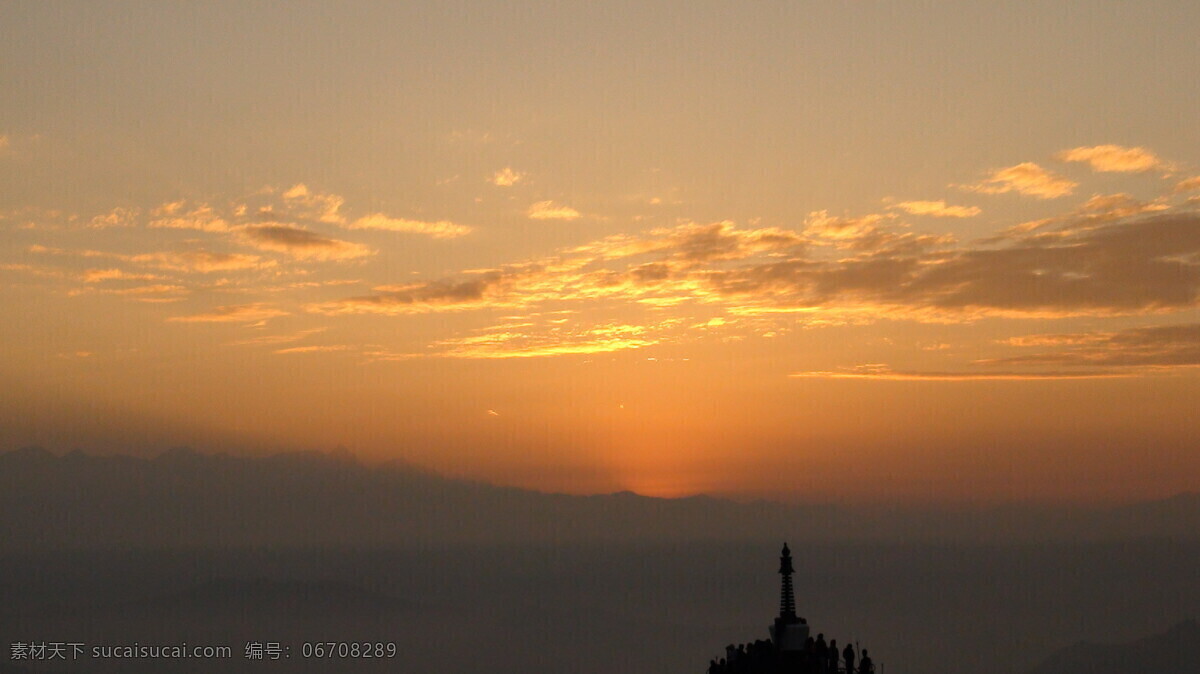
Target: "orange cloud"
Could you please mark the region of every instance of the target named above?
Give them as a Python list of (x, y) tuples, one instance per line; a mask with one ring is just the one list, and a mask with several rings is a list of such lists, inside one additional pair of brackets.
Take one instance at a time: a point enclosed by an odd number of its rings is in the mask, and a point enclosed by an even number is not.
[(830, 216), (826, 210), (811, 212), (805, 220), (804, 234), (817, 239), (838, 242), (863, 240), (876, 234), (887, 219), (895, 216), (874, 214), (855, 218)]
[(914, 215), (929, 215), (935, 217), (942, 217), (965, 218), (978, 215), (983, 211), (978, 207), (948, 206), (944, 201), (908, 201), (899, 203), (892, 206), (890, 208), (903, 210)]
[(1033, 196), (1044, 199), (1057, 198), (1071, 193), (1077, 185), (1075, 182), (1052, 173), (1032, 162), (1027, 162), (994, 171), (990, 177), (975, 185), (959, 186), (969, 191), (990, 194), (997, 194), (1015, 191), (1021, 194)]
[(350, 347), (346, 345), (313, 345), (309, 346), (292, 347), (274, 350), (274, 354), (300, 354), (309, 353), (330, 352), (347, 351)]
[(945, 372), (895, 371), (884, 365), (866, 365), (847, 370), (829, 371), (810, 371), (791, 373), (790, 378), (805, 378), (892, 381), (968, 382), (973, 381), (1041, 381), (1115, 378), (1133, 376), (1129, 373), (1113, 372), (1066, 372), (1062, 371), (1040, 372)]
[(525, 174), (515, 171), (510, 167), (505, 167), (494, 174), (488, 181), (492, 184), (501, 187), (511, 187), (524, 179)]
[(220, 306), (209, 312), (191, 315), (170, 317), (166, 320), (173, 322), (200, 323), (255, 323), (281, 316), (289, 315), (289, 312), (278, 309), (262, 303), (254, 303), (240, 305)]
[(83, 280), (87, 283), (98, 283), (113, 280), (157, 280), (163, 277), (152, 274), (139, 274), (127, 272), (116, 268), (109, 268), (107, 269), (88, 269), (83, 274)]
[(1188, 178), (1181, 181), (1176, 184), (1173, 191), (1176, 193), (1183, 193), (1193, 191), (1200, 189), (1200, 176), (1195, 176), (1197, 177)]
[[(607, 299), (670, 307), (686, 302), (727, 307), (730, 312), (745, 315), (791, 312), (821, 313), (809, 320), (863, 321), (886, 316), (937, 322), (972, 320), (985, 316), (1043, 317), (1085, 315), (1132, 315), (1182, 310), (1196, 306), (1200, 290), (1200, 214), (1178, 213), (1131, 220), (1102, 221), (1093, 212), (1091, 224), (1050, 232), (1012, 233), (999, 245), (954, 246), (948, 237), (889, 232), (872, 225), (831, 223), (825, 214), (810, 219), (808, 231), (821, 236), (832, 230), (837, 251), (851, 254), (831, 260), (824, 248), (807, 249), (805, 237), (785, 230), (741, 230), (729, 223), (681, 226), (650, 237), (610, 237), (565, 251), (567, 256), (523, 263), (455, 278), (379, 287), (376, 293), (309, 305), (309, 311), (331, 315), (361, 313), (403, 314)], [(1116, 213), (1145, 210), (1122, 199), (1105, 198), (1092, 204), (1099, 212)]]
[(372, 229), (423, 234), (436, 238), (455, 238), (464, 236), (473, 231), (471, 227), (447, 221), (429, 222), (390, 217), (380, 213), (376, 213), (359, 218), (351, 223), (344, 226), (348, 229)]
[(190, 209), (186, 209), (186, 202), (182, 201), (164, 203), (152, 211), (152, 216), (159, 216), (149, 222), (150, 228), (181, 229), (187, 229), (215, 233), (229, 232), (233, 227), (226, 219), (221, 216), (208, 204), (200, 204)]
[(553, 219), (570, 221), (581, 217), (580, 212), (571, 207), (557, 204), (549, 200), (534, 203), (528, 209), (526, 214), (530, 219), (543, 220)]
[(500, 272), (489, 272), (472, 279), (456, 281), (448, 280), (416, 283), (397, 286), (381, 286), (378, 294), (352, 297), (330, 302), (309, 304), (304, 308), (312, 313), (335, 315), (370, 313), (392, 315), (475, 308), (486, 306), (511, 306), (517, 304), (515, 300), (504, 301), (505, 287), (513, 281), (513, 275)]
[(226, 343), (231, 346), (270, 346), (291, 343), (303, 340), (309, 336), (325, 331), (327, 328), (322, 327), (302, 330), (289, 334), (267, 335), (262, 335), (252, 338)]
[(584, 329), (535, 333), (508, 330), (490, 331), (479, 335), (439, 341), (434, 346), (442, 349), (433, 355), (441, 357), (483, 359), (527, 358), (602, 353), (641, 348), (655, 344), (658, 340), (651, 336), (652, 327), (612, 323)]
[(276, 265), (275, 260), (266, 260), (256, 255), (225, 253), (216, 253), (203, 250), (195, 250), (175, 252), (156, 252), (131, 255), (92, 250), (67, 250), (39, 245), (31, 245), (28, 250), (33, 253), (90, 258), (105, 258), (129, 262), (142, 266), (173, 271), (207, 273), (219, 271), (228, 271), (269, 268)]
[(1075, 235), (1111, 221), (1143, 214), (1167, 210), (1169, 206), (1158, 201), (1152, 202), (1141, 201), (1123, 193), (1105, 195), (1095, 195), (1077, 208), (1065, 215), (1040, 219), (1015, 225), (986, 240), (993, 243), (1010, 239), (1029, 239), (1033, 237), (1047, 239), (1059, 239)]
[(341, 215), (340, 210), (344, 203), (344, 198), (338, 195), (311, 191), (305, 184), (298, 184), (282, 193), (282, 197), (288, 209), (295, 212), (300, 217), (325, 223), (340, 224), (346, 219)]
[(1009, 343), (1019, 346), (1059, 346), (1064, 348), (1054, 351), (978, 361), (982, 365), (1048, 365), (1092, 368), (1096, 367), (1115, 368), (1167, 369), (1200, 367), (1200, 323), (1191, 323), (1130, 329), (1117, 332), (1099, 332), (1024, 336), (1012, 339)]
[(297, 259), (306, 260), (329, 261), (352, 259), (375, 254), (372, 250), (364, 245), (326, 237), (306, 229), (294, 226), (276, 223), (246, 226), (239, 231), (239, 239), (247, 245), (263, 250), (285, 253)]
[(1150, 151), (1140, 147), (1127, 148), (1115, 145), (1100, 145), (1089, 147), (1080, 147), (1060, 152), (1056, 155), (1057, 159), (1067, 162), (1086, 162), (1096, 172), (1144, 172), (1157, 168), (1164, 168), (1165, 164)]
[(94, 216), (89, 223), (89, 227), (93, 228), (102, 229), (116, 227), (131, 227), (136, 225), (140, 210), (136, 208), (128, 208), (118, 207), (105, 214)]

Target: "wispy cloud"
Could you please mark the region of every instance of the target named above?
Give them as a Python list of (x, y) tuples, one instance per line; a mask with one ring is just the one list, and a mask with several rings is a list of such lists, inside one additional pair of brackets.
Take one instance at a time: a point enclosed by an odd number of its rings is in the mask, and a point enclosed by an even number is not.
[(1161, 201), (1147, 202), (1136, 199), (1126, 193), (1095, 195), (1073, 210), (1065, 214), (1022, 223), (1003, 230), (986, 241), (995, 242), (1011, 239), (1034, 238), (1051, 239), (1069, 237), (1112, 221), (1129, 217), (1168, 210), (1169, 206)]
[(958, 186), (969, 191), (990, 194), (1013, 192), (1045, 199), (1057, 198), (1070, 194), (1078, 184), (1066, 178), (1053, 173), (1032, 162), (1027, 162), (994, 171), (989, 177), (977, 184)]
[(1079, 147), (1059, 152), (1055, 158), (1067, 162), (1086, 162), (1096, 172), (1144, 172), (1159, 168), (1166, 168), (1166, 164), (1149, 150), (1139, 147), (1128, 148), (1116, 145), (1098, 145), (1089, 147)]
[(482, 334), (436, 342), (434, 346), (441, 348), (435, 354), (441, 357), (485, 359), (526, 358), (613, 352), (641, 348), (657, 343), (652, 330), (646, 326), (613, 323), (581, 329), (540, 333), (515, 330), (494, 330)]
[(1029, 335), (1009, 339), (1008, 344), (1024, 347), (1060, 347), (1056, 350), (978, 361), (985, 365), (1046, 365), (1085, 368), (1155, 368), (1159, 369), (1200, 367), (1200, 322), (1129, 329), (1115, 332), (1099, 332)]
[(231, 224), (208, 204), (201, 204), (190, 206), (183, 200), (161, 204), (151, 212), (152, 219), (149, 223), (150, 228), (171, 229), (184, 229), (215, 233), (229, 232), (232, 228)]
[(120, 260), (151, 268), (182, 272), (209, 273), (213, 272), (271, 268), (277, 264), (274, 260), (264, 259), (260, 256), (234, 253), (220, 253), (203, 250), (171, 251), (164, 251), (136, 254), (122, 254), (88, 249), (76, 250), (68, 250), (34, 244), (27, 249), (31, 252), (41, 254)]
[(166, 320), (173, 322), (198, 323), (255, 323), (282, 316), (288, 315), (289, 312), (261, 303), (252, 303), (240, 305), (220, 306), (208, 312), (189, 315), (170, 317)]
[(1125, 377), (1157, 376), (1200, 367), (1200, 323), (1190, 323), (1130, 329), (1113, 332), (1062, 333), (1019, 336), (1003, 341), (1007, 345), (1021, 347), (1048, 347), (1054, 350), (1007, 357), (976, 360), (970, 364), (972, 369), (956, 371), (898, 371), (885, 364), (869, 364), (827, 371), (792, 372), (791, 377), (806, 378), (910, 381), (969, 381), (1012, 380), (1016, 381), (1102, 379)]
[(274, 346), (301, 341), (309, 336), (321, 333), (327, 329), (323, 327), (306, 329), (291, 333), (267, 335), (261, 335), (251, 338), (232, 341), (227, 343), (229, 346)]
[(510, 167), (506, 167), (493, 174), (487, 181), (495, 186), (504, 187), (510, 187), (524, 180), (526, 174), (515, 171)]
[(947, 205), (944, 200), (936, 201), (908, 201), (889, 206), (893, 209), (898, 209), (914, 215), (926, 215), (937, 217), (968, 218), (978, 215), (983, 211), (978, 207), (972, 206), (968, 207)]
[(158, 275), (127, 272), (117, 268), (108, 268), (106, 269), (88, 269), (83, 274), (83, 280), (87, 283), (98, 283), (106, 281), (154, 280), (163, 278)]
[(418, 313), (445, 310), (458, 310), (485, 306), (516, 305), (516, 301), (505, 302), (502, 298), (504, 288), (517, 277), (516, 273), (489, 272), (470, 279), (423, 282), (394, 286), (380, 286), (377, 294), (357, 296), (334, 301), (308, 304), (305, 308), (310, 312), (328, 315), (357, 314), (379, 314), (392, 315)]
[(103, 287), (89, 286), (73, 289), (67, 292), (67, 297), (77, 297), (96, 294), (122, 296), (135, 301), (146, 303), (168, 303), (181, 301), (191, 291), (183, 285), (159, 283), (155, 284), (137, 285), (121, 287)]
[(1200, 176), (1196, 176), (1179, 181), (1175, 186), (1173, 191), (1176, 193), (1184, 193), (1197, 190), (1200, 190)]
[(960, 247), (949, 237), (892, 231), (879, 225), (884, 219), (835, 219), (823, 214), (810, 218), (803, 235), (787, 230), (737, 228), (731, 223), (687, 224), (641, 237), (618, 235), (563, 251), (563, 256), (508, 266), (454, 278), (378, 287), (376, 293), (309, 305), (307, 310), (325, 314), (381, 313), (398, 314), (606, 299), (665, 306), (686, 302), (723, 306), (736, 313), (813, 312), (824, 318), (845, 314), (861, 320), (886, 316), (937, 322), (973, 320), (983, 316), (1039, 317), (1136, 315), (1176, 311), (1195, 307), (1200, 296), (1200, 214), (1185, 212), (1113, 219), (1096, 214), (1139, 213), (1147, 206), (1107, 197), (1094, 202), (1087, 220), (1066, 220), (1057, 230), (1013, 232), (1001, 241)]
[(574, 220), (581, 217), (581, 213), (572, 207), (558, 204), (550, 200), (533, 203), (528, 209), (526, 213), (529, 218), (539, 220)]
[(289, 208), (297, 212), (300, 217), (326, 223), (337, 224), (342, 223), (345, 219), (340, 210), (344, 203), (344, 198), (339, 195), (312, 191), (304, 184), (298, 184), (282, 193), (282, 197)]
[(372, 255), (373, 251), (365, 245), (330, 238), (300, 227), (276, 223), (246, 226), (238, 232), (240, 240), (247, 245), (263, 250), (284, 253), (301, 260), (331, 261), (352, 259)]
[(348, 345), (313, 345), (307, 346), (290, 347), (274, 350), (274, 354), (302, 354), (346, 351), (352, 348)]
[(135, 208), (117, 207), (106, 213), (93, 217), (89, 223), (89, 227), (93, 228), (102, 229), (117, 227), (123, 228), (136, 226), (140, 213), (140, 209)]
[(976, 372), (896, 371), (885, 365), (870, 364), (844, 370), (824, 371), (806, 371), (791, 373), (789, 377), (800, 378), (893, 381), (961, 382), (982, 381), (1042, 381), (1116, 378), (1134, 376), (1130, 373), (1114, 372), (1078, 372), (1060, 371), (1038, 372)]
[(375, 213), (357, 219), (345, 225), (346, 229), (370, 229), (422, 234), (441, 239), (462, 237), (472, 232), (471, 227), (443, 220), (434, 222), (421, 221), (387, 216), (381, 213)]
[(276, 262), (256, 255), (233, 253), (220, 253), (201, 250), (176, 252), (160, 252), (116, 257), (155, 268), (184, 272), (197, 272), (206, 274), (216, 272), (261, 269), (275, 266)]

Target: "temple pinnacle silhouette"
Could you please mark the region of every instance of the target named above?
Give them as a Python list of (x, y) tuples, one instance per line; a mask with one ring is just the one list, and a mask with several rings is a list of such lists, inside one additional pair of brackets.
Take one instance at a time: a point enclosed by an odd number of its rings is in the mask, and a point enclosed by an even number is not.
[(790, 649), (794, 647), (802, 648), (809, 635), (809, 628), (805, 619), (797, 616), (792, 578), (794, 571), (790, 550), (785, 541), (780, 558), (781, 592), (779, 616), (775, 620), (773, 625), (769, 628), (772, 639), (780, 648)]
[(810, 627), (807, 620), (797, 614), (793, 576), (795, 572), (790, 548), (785, 541), (780, 554), (779, 573), (781, 577), (779, 613), (769, 627), (770, 639), (726, 646), (725, 657), (710, 660), (708, 674), (872, 674), (874, 665), (866, 650), (858, 651), (857, 647), (847, 644), (844, 651), (839, 652), (836, 639), (826, 642), (823, 632), (814, 639), (810, 634)]

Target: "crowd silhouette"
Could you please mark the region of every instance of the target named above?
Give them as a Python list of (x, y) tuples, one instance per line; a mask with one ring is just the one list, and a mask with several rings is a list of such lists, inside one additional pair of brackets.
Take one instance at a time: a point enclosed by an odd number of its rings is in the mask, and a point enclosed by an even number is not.
[(847, 643), (841, 651), (835, 638), (826, 642), (824, 633), (819, 633), (815, 639), (809, 635), (808, 621), (796, 615), (791, 576), (794, 572), (789, 548), (785, 543), (781, 553), (779, 573), (782, 577), (780, 612), (771, 630), (774, 638), (727, 646), (723, 657), (710, 660), (707, 674), (875, 674), (875, 665), (867, 649), (859, 649), (856, 644)]
[(770, 639), (735, 645), (726, 646), (725, 657), (710, 660), (707, 674), (874, 674), (876, 669), (867, 649), (859, 650), (849, 643), (839, 652), (836, 638), (826, 643), (823, 634), (818, 634), (816, 639), (808, 638), (802, 651), (780, 651)]

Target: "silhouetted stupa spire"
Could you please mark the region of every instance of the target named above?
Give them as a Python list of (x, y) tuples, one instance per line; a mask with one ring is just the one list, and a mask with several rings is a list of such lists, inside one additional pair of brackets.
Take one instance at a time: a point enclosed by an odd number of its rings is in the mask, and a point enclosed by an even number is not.
[(770, 629), (774, 644), (779, 652), (799, 652), (803, 650), (809, 635), (809, 628), (804, 619), (797, 616), (792, 576), (795, 572), (789, 547), (785, 542), (781, 552), (779, 572), (781, 576), (781, 589), (779, 614)]
[(792, 576), (795, 572), (789, 546), (784, 542), (781, 552), (778, 572), (781, 576), (780, 610), (769, 629), (771, 640), (757, 640), (737, 646), (726, 646), (724, 657), (709, 661), (708, 674), (839, 674), (874, 674), (875, 669), (866, 649), (862, 649), (860, 665), (857, 669), (853, 664), (859, 653), (856, 642), (839, 652), (836, 639), (826, 642), (823, 632), (812, 639), (806, 619), (797, 615)]
[(794, 593), (792, 581), (793, 567), (789, 548), (785, 542), (781, 553), (779, 573), (782, 575), (780, 609), (779, 618), (789, 622), (796, 618)]

